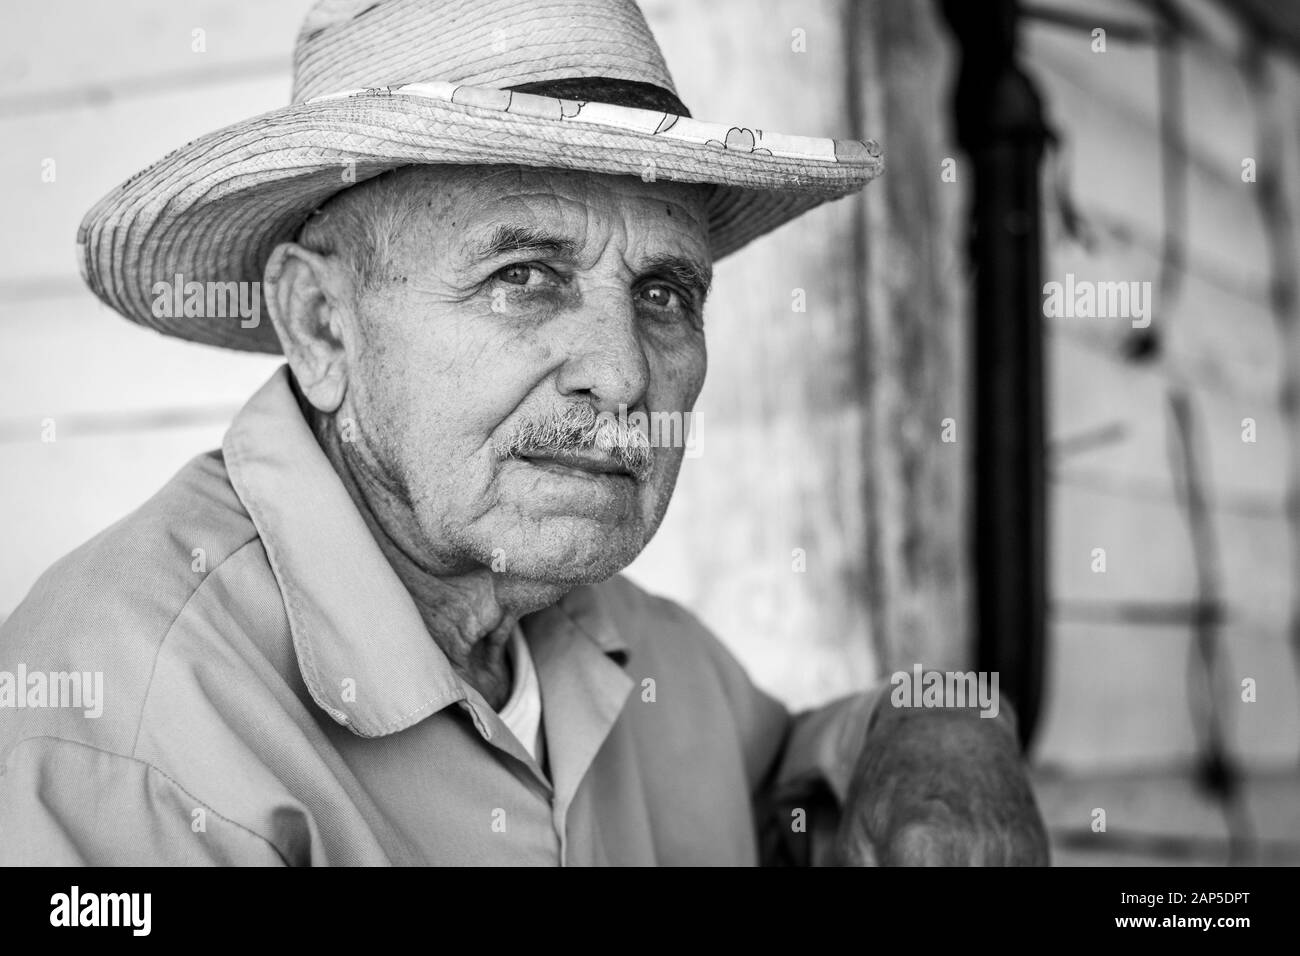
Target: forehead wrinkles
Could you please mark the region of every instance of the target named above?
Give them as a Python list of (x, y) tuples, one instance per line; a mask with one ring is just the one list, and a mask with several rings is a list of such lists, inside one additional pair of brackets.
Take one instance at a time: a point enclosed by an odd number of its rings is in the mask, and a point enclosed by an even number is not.
[(689, 254), (707, 268), (710, 264), (705, 213), (705, 188), (665, 183), (646, 184), (634, 178), (515, 167), (442, 167), (402, 169), (397, 175), (409, 176), (407, 200), (416, 210), (405, 233), (414, 241), (402, 251), (413, 251), (423, 260), (462, 252), (468, 236), (484, 234), (502, 223), (529, 225), (564, 234), (576, 242), (584, 263), (598, 259), (611, 244), (624, 258), (668, 252)]
[(525, 224), (566, 235), (577, 243), (583, 260), (596, 260), (610, 247), (625, 255), (641, 252), (687, 252), (709, 265), (704, 205), (690, 189), (643, 184), (639, 180), (542, 170), (516, 170), (489, 178), (485, 177), (461, 195), (460, 205), (469, 221), (459, 223), (476, 232), (506, 222)]

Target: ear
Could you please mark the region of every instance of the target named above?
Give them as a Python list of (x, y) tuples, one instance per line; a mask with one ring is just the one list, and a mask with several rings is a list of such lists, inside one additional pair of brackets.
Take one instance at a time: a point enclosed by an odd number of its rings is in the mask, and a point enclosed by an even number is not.
[(322, 413), (332, 413), (340, 406), (347, 392), (349, 342), (352, 338), (355, 301), (350, 277), (340, 264), (294, 243), (282, 243), (273, 250), (264, 271), (265, 300), (286, 359), (304, 396)]

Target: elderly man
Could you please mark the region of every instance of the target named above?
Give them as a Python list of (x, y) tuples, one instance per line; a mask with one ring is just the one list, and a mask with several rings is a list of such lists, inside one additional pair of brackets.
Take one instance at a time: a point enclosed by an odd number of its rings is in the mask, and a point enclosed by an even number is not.
[[(766, 134), (693, 120), (679, 102), (639, 11), (627, 0), (547, 5), (391, 0), (384, 3), (319, 2), (299, 37), (295, 105), (193, 142), (126, 183), (89, 213), (80, 237), (86, 276), (98, 295), (131, 319), (191, 340), (284, 354), (287, 363), (238, 413), (220, 449), (195, 459), (147, 504), (54, 566), (2, 628), (0, 668), (104, 676), (99, 717), (52, 698), (1, 714), (0, 861), (56, 863), (385, 864), (749, 864), (760, 861), (1041, 863), (1046, 845), (1009, 722), (960, 710), (900, 711), (878, 692), (857, 695), (795, 718), (753, 686), (721, 644), (685, 610), (618, 577), (656, 531), (671, 497), (684, 449), (650, 446), (634, 413), (690, 412), (706, 375), (704, 307), (713, 260), (822, 201), (856, 191), (880, 167), (874, 146)], [(269, 317), (210, 309), (212, 289), (256, 282)]]

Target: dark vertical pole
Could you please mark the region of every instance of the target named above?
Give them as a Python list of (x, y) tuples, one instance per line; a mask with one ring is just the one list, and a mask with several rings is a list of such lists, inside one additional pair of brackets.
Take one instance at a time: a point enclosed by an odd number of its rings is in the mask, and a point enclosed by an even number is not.
[(942, 9), (959, 43), (961, 66), (954, 99), (957, 137), (973, 168), (970, 258), (975, 274), (974, 321), (972, 333), (974, 429), (973, 550), (977, 622), (977, 667), (1000, 674), (1000, 689), (1017, 710), (1022, 745), (1027, 747), (1039, 714), (1044, 656), (1046, 588), (1046, 527), (1039, 168), (1046, 138), (1040, 98), (1015, 59), (1018, 6), (1015, 0), (941, 0)]

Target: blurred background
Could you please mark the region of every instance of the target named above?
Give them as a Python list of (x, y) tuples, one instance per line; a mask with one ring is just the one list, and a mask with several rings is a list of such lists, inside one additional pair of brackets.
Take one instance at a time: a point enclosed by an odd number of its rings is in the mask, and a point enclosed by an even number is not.
[[(1300, 5), (1266, 0), (1050, 0), (1029, 4), (927, 0), (642, 0), (684, 100), (696, 116), (793, 133), (879, 140), (887, 172), (860, 196), (816, 211), (719, 264), (708, 320), (711, 373), (699, 409), (701, 457), (687, 461), (664, 528), (628, 573), (697, 612), (739, 656), (759, 684), (795, 707), (811, 706), (911, 667), (996, 670), (1019, 713), (1058, 864), (1300, 864), (1300, 295), (1297, 290), (1300, 147)], [(288, 101), (293, 40), (309, 0), (46, 0), (12, 7), (0, 53), (0, 619), (8, 614), (47, 565), (144, 501), (192, 456), (218, 445), (229, 419), (279, 362), (172, 340), (135, 327), (98, 304), (78, 279), (73, 242), (80, 217), (104, 192), (180, 143)], [(1123, 318), (1043, 317), (1043, 283), (1081, 281), (1151, 282), (1153, 309), (1146, 329)]]

